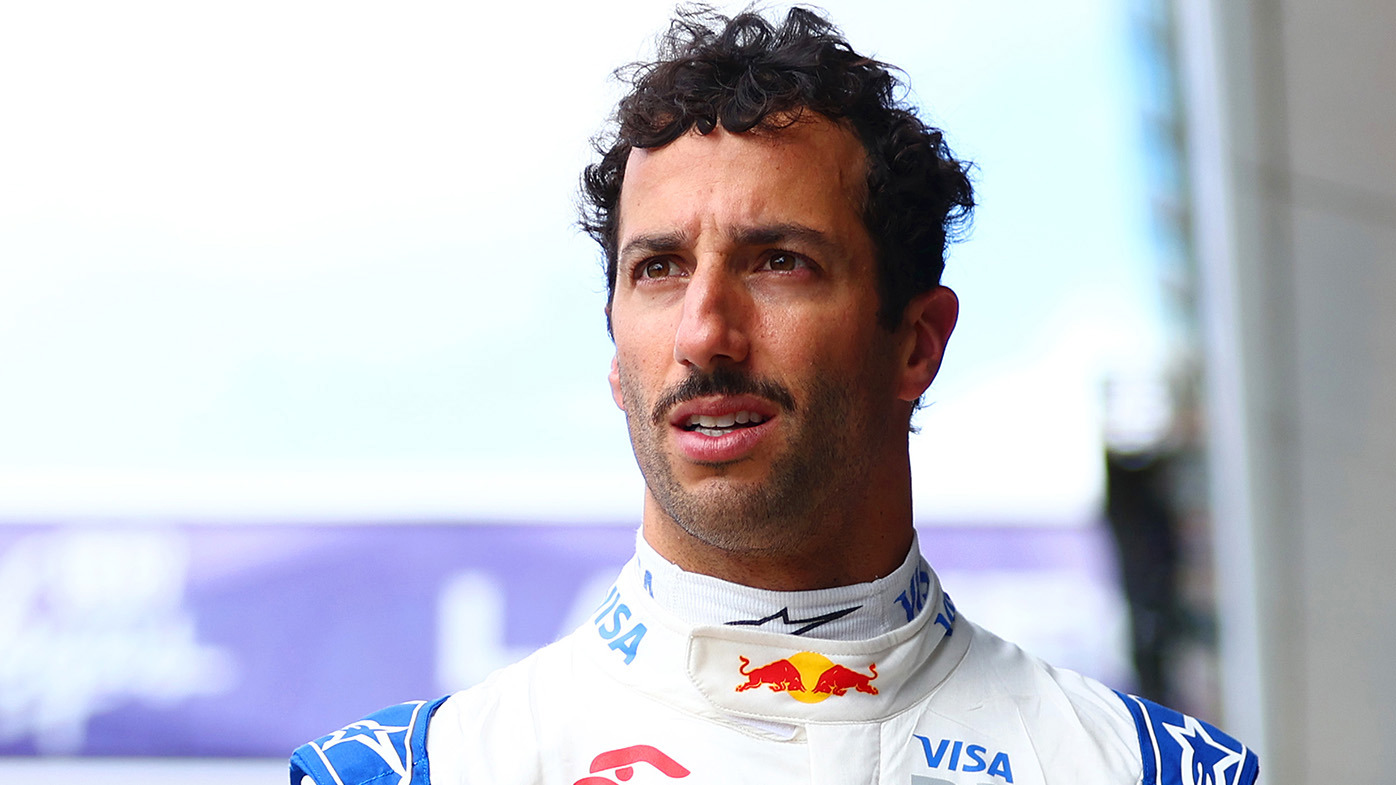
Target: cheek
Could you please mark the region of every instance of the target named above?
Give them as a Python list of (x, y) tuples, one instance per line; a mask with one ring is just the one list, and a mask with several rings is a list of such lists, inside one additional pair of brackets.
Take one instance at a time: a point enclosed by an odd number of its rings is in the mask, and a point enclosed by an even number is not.
[(841, 311), (807, 314), (784, 314), (779, 317), (763, 321), (760, 338), (753, 344), (763, 347), (770, 358), (786, 368), (807, 373), (834, 372), (846, 373), (871, 359), (879, 350), (877, 336), (866, 322), (864, 315)]
[(628, 302), (621, 306), (619, 295), (612, 314), (612, 336), (617, 355), (627, 361), (632, 372), (639, 364), (651, 364), (665, 357), (672, 359), (678, 318), (663, 309), (645, 309)]
[(642, 357), (638, 358), (618, 350), (613, 366), (612, 378), (612, 391), (619, 407), (626, 412), (627, 418), (647, 420), (651, 402), (657, 398), (663, 382), (662, 376), (654, 371), (653, 364)]
[(644, 389), (653, 384), (657, 374), (655, 370), (663, 368), (655, 359), (655, 353), (651, 351), (636, 351), (634, 346), (623, 346), (618, 343), (616, 357), (617, 373), (624, 387)]
[(675, 328), (669, 324), (669, 320), (656, 315), (652, 318), (628, 312), (624, 317), (615, 319), (613, 334), (616, 358), (632, 385), (639, 383), (645, 389), (661, 380), (674, 363), (675, 345), (674, 340)]

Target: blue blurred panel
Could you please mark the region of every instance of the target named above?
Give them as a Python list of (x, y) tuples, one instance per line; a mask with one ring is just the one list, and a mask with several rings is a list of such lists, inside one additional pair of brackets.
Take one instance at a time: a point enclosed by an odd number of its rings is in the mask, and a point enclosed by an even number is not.
[(503, 630), (481, 630), (495, 648), (523, 652), (553, 640), (580, 586), (598, 569), (611, 573), (633, 552), (634, 529), (626, 527), (383, 525), (211, 525), (143, 527), (0, 526), (0, 754), (261, 756), (285, 754), (297, 744), (388, 703), (442, 693), (437, 671), (438, 619), (444, 587), (494, 585), (503, 599)]
[[(279, 757), (300, 743), (390, 703), (434, 697), (462, 687), (570, 630), (596, 602), (633, 549), (634, 526), (381, 524), (0, 525), (0, 755)], [(937, 568), (951, 575), (1074, 576), (1086, 592), (1113, 594), (1108, 554), (1093, 527), (964, 527), (923, 530), (923, 547)], [(1026, 596), (1020, 605), (1035, 618), (1046, 614), (1069, 639), (1081, 641), (1077, 608), (1034, 606)], [(955, 594), (959, 604), (989, 612), (971, 595)], [(1069, 591), (1059, 606), (1076, 604)]]

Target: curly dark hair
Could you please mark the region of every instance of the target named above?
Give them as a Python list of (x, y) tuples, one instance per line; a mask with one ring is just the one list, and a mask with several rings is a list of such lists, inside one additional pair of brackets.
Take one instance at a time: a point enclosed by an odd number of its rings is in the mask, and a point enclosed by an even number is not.
[(731, 133), (787, 128), (807, 110), (852, 127), (867, 153), (867, 169), (863, 220), (879, 254), (880, 324), (894, 330), (909, 299), (940, 284), (946, 245), (967, 227), (974, 204), (968, 164), (954, 158), (939, 129), (926, 125), (896, 93), (902, 85), (889, 65), (856, 53), (831, 23), (811, 10), (795, 6), (778, 27), (752, 11), (728, 18), (705, 6), (681, 8), (660, 41), (657, 61), (633, 64), (616, 73), (633, 88), (617, 107), (612, 131), (596, 140), (600, 161), (586, 168), (582, 177), (582, 226), (603, 248), (609, 303), (616, 285), (620, 194), (631, 149), (662, 147), (694, 128), (706, 135), (719, 126)]

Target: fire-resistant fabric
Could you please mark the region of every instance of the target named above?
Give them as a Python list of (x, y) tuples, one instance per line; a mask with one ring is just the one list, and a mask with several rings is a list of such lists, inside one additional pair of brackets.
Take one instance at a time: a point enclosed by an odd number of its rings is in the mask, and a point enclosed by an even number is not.
[(1257, 779), (1258, 759), (1244, 745), (1206, 723), (1042, 662), (961, 617), (932, 571), (923, 611), (902, 627), (863, 641), (828, 640), (727, 625), (691, 626), (653, 600), (638, 562), (629, 563), (589, 621), (575, 632), (468, 690), (434, 702), (394, 706), (299, 748), (291, 761), (291, 785), (643, 785), (678, 780), (691, 783), (982, 785), (1249, 785)]

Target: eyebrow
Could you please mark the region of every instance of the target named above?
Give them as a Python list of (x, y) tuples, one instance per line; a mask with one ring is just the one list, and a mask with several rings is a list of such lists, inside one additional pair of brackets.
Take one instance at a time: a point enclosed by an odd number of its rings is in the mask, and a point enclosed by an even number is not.
[[(795, 241), (825, 252), (836, 250), (838, 246), (826, 233), (803, 224), (792, 222), (782, 222), (772, 224), (749, 226), (740, 226), (724, 232), (725, 237), (740, 246), (778, 245)], [(681, 250), (689, 244), (689, 237), (686, 232), (676, 231), (639, 235), (627, 241), (620, 250), (619, 258), (627, 258), (643, 254), (669, 253)]]
[(639, 235), (627, 241), (621, 249), (618, 256), (623, 259), (637, 255), (648, 254), (667, 253), (681, 250), (688, 242), (688, 237), (686, 233), (680, 231), (672, 232)]
[(808, 226), (793, 222), (783, 222), (768, 225), (745, 227), (739, 227), (726, 234), (734, 242), (740, 245), (777, 245), (795, 241), (826, 251), (834, 249), (837, 245), (826, 233)]

